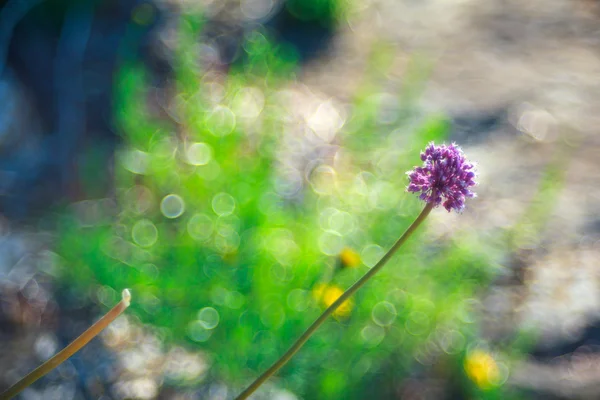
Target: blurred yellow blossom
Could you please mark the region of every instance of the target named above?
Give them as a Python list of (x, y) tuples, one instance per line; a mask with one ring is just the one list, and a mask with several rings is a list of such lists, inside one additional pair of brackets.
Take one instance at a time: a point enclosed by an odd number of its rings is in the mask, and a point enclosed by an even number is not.
[(361, 260), (359, 254), (351, 248), (346, 247), (342, 250), (340, 254), (340, 258), (341, 266), (345, 268), (354, 268), (360, 266)]
[[(322, 306), (327, 307), (331, 306), (344, 292), (342, 289), (335, 285), (317, 284), (314, 288), (312, 292), (313, 296)], [(353, 302), (350, 298), (341, 304), (334, 312), (333, 315), (339, 317), (345, 317), (349, 316), (352, 310), (353, 306)]]
[(492, 355), (482, 350), (474, 350), (467, 355), (464, 363), (464, 367), (468, 377), (479, 387), (482, 389), (487, 389), (495, 385), (499, 377), (499, 371), (498, 366)]

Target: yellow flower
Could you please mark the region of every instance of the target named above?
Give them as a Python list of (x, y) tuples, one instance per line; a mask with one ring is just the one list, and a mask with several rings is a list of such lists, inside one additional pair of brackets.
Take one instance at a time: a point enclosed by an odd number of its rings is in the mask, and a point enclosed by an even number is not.
[[(314, 298), (325, 307), (331, 306), (344, 292), (342, 289), (335, 285), (317, 284), (312, 292)], [(353, 303), (351, 299), (346, 299), (332, 314), (337, 317), (345, 317), (349, 316), (351, 312), (353, 307)]]
[(468, 377), (479, 387), (482, 389), (487, 389), (495, 385), (499, 377), (499, 371), (497, 363), (489, 353), (481, 350), (474, 350), (467, 355), (464, 363), (464, 367)]
[(346, 247), (341, 251), (339, 256), (340, 258), (341, 266), (347, 268), (354, 268), (359, 266), (361, 262), (360, 256), (357, 252), (350, 248)]

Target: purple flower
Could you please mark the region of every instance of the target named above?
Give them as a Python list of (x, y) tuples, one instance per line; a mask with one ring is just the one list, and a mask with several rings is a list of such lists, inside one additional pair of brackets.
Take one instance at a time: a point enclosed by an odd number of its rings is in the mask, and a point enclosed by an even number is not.
[(444, 208), (449, 212), (453, 209), (460, 213), (464, 208), (464, 202), (467, 197), (471, 198), (477, 196), (469, 188), (475, 186), (475, 165), (466, 160), (460, 148), (456, 144), (436, 146), (432, 141), (421, 154), (421, 159), (425, 164), (421, 167), (416, 167), (407, 173), (410, 182), (407, 188), (407, 192), (421, 193), (419, 197), (427, 203), (433, 203), (436, 207), (443, 203)]

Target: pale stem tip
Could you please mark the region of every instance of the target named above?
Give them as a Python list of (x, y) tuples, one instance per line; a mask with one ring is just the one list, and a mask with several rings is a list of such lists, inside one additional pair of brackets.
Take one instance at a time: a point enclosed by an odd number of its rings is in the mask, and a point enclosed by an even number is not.
[(131, 293), (129, 289), (124, 289), (122, 292), (122, 302), (127, 306), (125, 307), (129, 307), (131, 298)]

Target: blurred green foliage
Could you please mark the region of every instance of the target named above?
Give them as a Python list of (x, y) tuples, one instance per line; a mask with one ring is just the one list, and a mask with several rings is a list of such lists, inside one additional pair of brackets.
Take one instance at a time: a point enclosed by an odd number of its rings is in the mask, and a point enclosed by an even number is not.
[(315, 21), (320, 23), (325, 26), (331, 26), (335, 25), (337, 21), (343, 19), (348, 10), (349, 6), (347, 0), (312, 0), (308, 1), (304, 0), (289, 0), (285, 2), (285, 6), (289, 11), (293, 15), (300, 20), (307, 21)]
[[(348, 116), (336, 139), (339, 146), (335, 162), (315, 164), (307, 173), (299, 191), (290, 195), (280, 159), (290, 157), (282, 143), (289, 132), (289, 110), (282, 98), (295, 69), (294, 60), (269, 44), (268, 38), (256, 32), (247, 45), (248, 61), (225, 76), (216, 77), (198, 67), (195, 38), (202, 26), (201, 19), (187, 18), (182, 22), (176, 64), (176, 92), (165, 108), (170, 118), (159, 118), (147, 105), (152, 92), (142, 65), (127, 65), (121, 70), (116, 87), (116, 110), (124, 143), (115, 160), (117, 215), (112, 218), (86, 218), (86, 210), (64, 221), (61, 230), (61, 254), (66, 261), (62, 276), (74, 292), (91, 294), (91, 298), (110, 306), (124, 287), (133, 289), (132, 311), (143, 321), (159, 328), (167, 341), (183, 343), (205, 350), (211, 359), (213, 378), (239, 389), (275, 361), (320, 312), (324, 304), (316, 288), (334, 286), (345, 289), (374, 264), (421, 210), (421, 202), (405, 193), (406, 171), (419, 162), (419, 152), (429, 141), (444, 142), (449, 124), (442, 116), (422, 118), (411, 112), (418, 82), (398, 95), (398, 119), (382, 123), (379, 118), (382, 87), (377, 84), (377, 72), (371, 71), (350, 107)], [(327, 322), (278, 376), (276, 383), (308, 399), (339, 399), (386, 398), (397, 384), (439, 363), (438, 373), (460, 383), (461, 390), (485, 398), (499, 398), (497, 389), (480, 390), (466, 376), (462, 366), (467, 350), (479, 344), (475, 315), (477, 294), (490, 280), (499, 254), (473, 234), (463, 234), (442, 243), (428, 239), (423, 228), (367, 287), (358, 293), (348, 312)], [(341, 268), (340, 253), (351, 248), (363, 261), (358, 266)], [(373, 53), (374, 60), (386, 60), (385, 46)]]

